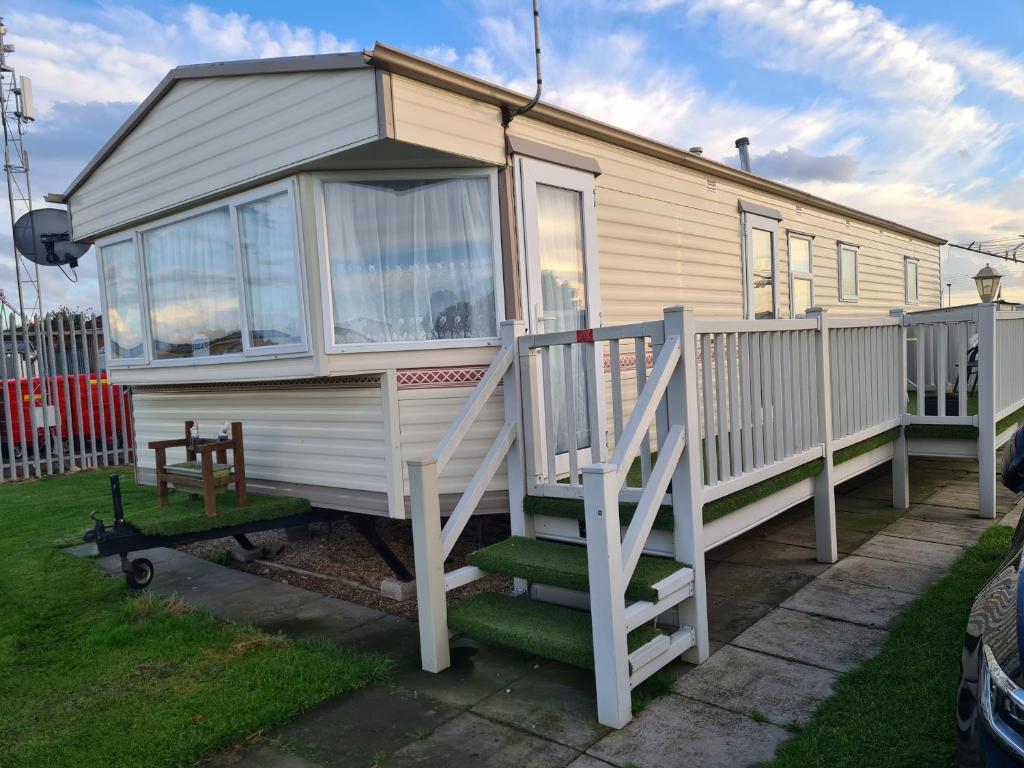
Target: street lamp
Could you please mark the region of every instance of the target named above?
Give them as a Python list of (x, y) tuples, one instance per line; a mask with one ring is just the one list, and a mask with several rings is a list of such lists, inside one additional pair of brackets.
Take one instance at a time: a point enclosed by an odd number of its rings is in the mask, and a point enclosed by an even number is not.
[(994, 300), (998, 292), (998, 288), (1002, 275), (992, 268), (990, 265), (986, 264), (974, 277), (979, 295), (982, 302), (989, 303)]

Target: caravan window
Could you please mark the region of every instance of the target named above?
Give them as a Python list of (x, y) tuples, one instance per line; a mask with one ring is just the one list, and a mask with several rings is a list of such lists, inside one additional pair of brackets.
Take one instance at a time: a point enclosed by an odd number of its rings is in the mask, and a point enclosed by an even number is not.
[(841, 301), (858, 301), (859, 297), (858, 251), (856, 246), (839, 243), (839, 297)]
[(333, 338), (333, 351), (343, 351), (353, 345), (386, 345), (390, 348), (476, 344), (496, 338), (500, 309), (495, 176), (492, 170), (477, 171), (347, 177), (323, 180), (324, 242), (329, 273), (331, 320), (327, 338)]
[(242, 352), (237, 265), (235, 260), (230, 211), (226, 207), (145, 232), (143, 236), (143, 253), (149, 300), (153, 358), (159, 360), (199, 357), (212, 357)]
[(905, 257), (905, 303), (910, 304), (915, 304), (919, 303), (919, 262), (916, 258)]
[(812, 245), (811, 236), (798, 233), (790, 232), (788, 239), (790, 289), (790, 316), (794, 318), (805, 313), (808, 309), (814, 305), (813, 288)]
[(120, 240), (100, 244), (103, 294), (110, 330), (112, 363), (129, 365), (148, 362), (162, 365), (212, 363), (253, 356), (308, 352), (302, 285), (303, 275), (292, 182), (283, 182), (236, 196), (162, 221), (130, 233), (119, 233)]
[(107, 353), (114, 360), (144, 359), (145, 355), (143, 334), (142, 305), (138, 262), (133, 240), (126, 240), (101, 248), (102, 280), (105, 290), (108, 322), (106, 327)]

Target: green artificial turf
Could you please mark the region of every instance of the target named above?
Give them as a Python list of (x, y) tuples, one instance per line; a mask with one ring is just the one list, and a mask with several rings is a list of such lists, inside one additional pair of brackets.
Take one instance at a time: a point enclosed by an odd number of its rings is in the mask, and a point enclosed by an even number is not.
[[(533, 582), (586, 592), (589, 588), (587, 549), (581, 546), (513, 536), (503, 541), (472, 553), (466, 559), (468, 564), (476, 566), (487, 572), (526, 579)], [(653, 585), (676, 572), (685, 565), (665, 558), (642, 555), (624, 594), (630, 599), (654, 601), (658, 599)]]
[(833, 452), (833, 465), (841, 464), (881, 446), (895, 441), (899, 438), (901, 427), (898, 426), (859, 442)]
[(1009, 527), (993, 527), (986, 531), (979, 543), (966, 551), (947, 576), (914, 602), (890, 633), (877, 656), (841, 678), (833, 696), (824, 703), (798, 735), (783, 745), (776, 758), (765, 768), (905, 768), (911, 766), (952, 766), (955, 734), (955, 706), (962, 643), (969, 610), (978, 591), (1004, 560), (1013, 533)]
[(824, 469), (824, 459), (818, 458), (780, 474), (704, 505), (703, 510), (703, 520), (705, 524), (716, 520), (807, 478), (816, 476)]
[(978, 436), (978, 430), (976, 426), (965, 424), (910, 424), (905, 427), (905, 433), (908, 438), (927, 438), (957, 440), (976, 440)]
[[(524, 510), (527, 514), (531, 514), (572, 519), (581, 521), (585, 519), (584, 506), (581, 499), (564, 499), (545, 497), (528, 496), (524, 500)], [(661, 506), (656, 514), (653, 528), (658, 530), (672, 531), (674, 527), (674, 520), (672, 508), (667, 506)], [(636, 503), (620, 501), (619, 508), (620, 521), (624, 525), (628, 525), (636, 511)]]
[(164, 508), (158, 505), (155, 488), (148, 488), (146, 493), (140, 496), (130, 504), (126, 500), (124, 509), (126, 521), (143, 533), (154, 535), (169, 535), (202, 531), (259, 520), (266, 520), (296, 515), (309, 511), (310, 505), (307, 500), (285, 497), (248, 494), (248, 504), (244, 507), (237, 506), (234, 492), (225, 490), (217, 494), (217, 516), (206, 517), (201, 496), (196, 500), (191, 500), (189, 492), (176, 490), (169, 493), (169, 503)]
[[(0, 516), (5, 530), (0, 540), (0, 764), (6, 768), (157, 768), (190, 765), (212, 751), (228, 747), (263, 729), (282, 723), (324, 699), (387, 676), (387, 661), (343, 651), (324, 641), (298, 641), (215, 620), (206, 612), (189, 610), (180, 600), (165, 601), (150, 593), (130, 594), (123, 579), (104, 578), (94, 560), (71, 556), (57, 547), (81, 541), (81, 532), (90, 525), (87, 513), (98, 509), (110, 517), (109, 472), (93, 472), (0, 486)], [(155, 490), (134, 486), (128, 472), (121, 473), (126, 509), (151, 499)]]
[[(492, 593), (480, 593), (452, 605), (448, 609), (449, 627), (482, 641), (508, 646), (527, 653), (587, 669), (593, 669), (592, 625), (589, 613), (557, 605)], [(628, 645), (631, 652), (656, 637), (660, 632), (645, 624), (629, 634)]]

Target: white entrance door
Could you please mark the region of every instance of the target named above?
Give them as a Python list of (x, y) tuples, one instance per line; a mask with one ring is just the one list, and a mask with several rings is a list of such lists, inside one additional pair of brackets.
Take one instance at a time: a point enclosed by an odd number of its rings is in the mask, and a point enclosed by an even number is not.
[[(594, 188), (594, 178), (592, 174), (528, 158), (517, 158), (519, 182), (522, 282), (525, 317), (531, 334), (581, 330), (600, 326), (600, 312)], [(570, 425), (565, 366), (561, 354), (551, 355), (551, 412), (538, 414), (542, 420), (550, 419), (554, 428), (557, 468), (560, 473), (569, 471), (569, 452), (574, 432), (581, 467), (593, 457), (592, 442), (595, 438), (603, 444), (605, 435), (593, 436), (588, 424), (587, 381), (593, 375), (603, 393), (603, 359), (595, 359), (590, 368), (585, 364), (580, 345), (575, 345), (572, 358), (575, 423)], [(603, 398), (598, 398), (598, 415), (604, 412)], [(549, 446), (543, 445), (544, 456)]]

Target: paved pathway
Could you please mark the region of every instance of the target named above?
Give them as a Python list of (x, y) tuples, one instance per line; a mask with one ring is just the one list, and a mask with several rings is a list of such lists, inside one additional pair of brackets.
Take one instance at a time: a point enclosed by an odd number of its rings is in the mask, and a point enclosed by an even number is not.
[[(216, 757), (209, 765), (235, 765), (241, 768), (325, 768), (358, 766), (561, 767), (753, 766), (769, 758), (790, 733), (786, 726), (805, 722), (842, 674), (876, 653), (893, 622), (916, 596), (937, 580), (991, 522), (976, 518), (976, 465), (970, 462), (917, 462), (913, 469), (912, 509), (906, 514), (890, 509), (888, 475), (880, 474), (837, 496), (841, 560), (831, 567), (814, 562), (813, 513), (804, 505), (707, 554), (713, 656), (699, 668), (677, 662), (670, 670), (672, 692), (654, 701), (625, 728), (615, 733), (595, 723), (592, 675), (496, 647), (454, 647), (452, 669), (436, 676), (419, 671), (416, 626), (393, 616), (230, 569), (169, 549), (149, 553), (157, 569), (152, 589), (164, 595), (175, 594), (222, 617), (300, 636), (326, 636), (344, 646), (390, 654), (398, 662), (393, 684), (377, 686), (327, 702), (258, 742)], [(1000, 490), (999, 505), (1005, 512), (1017, 499)], [(1019, 504), (1001, 522), (1012, 524), (1020, 514)], [(116, 561), (102, 564), (115, 572)]]

